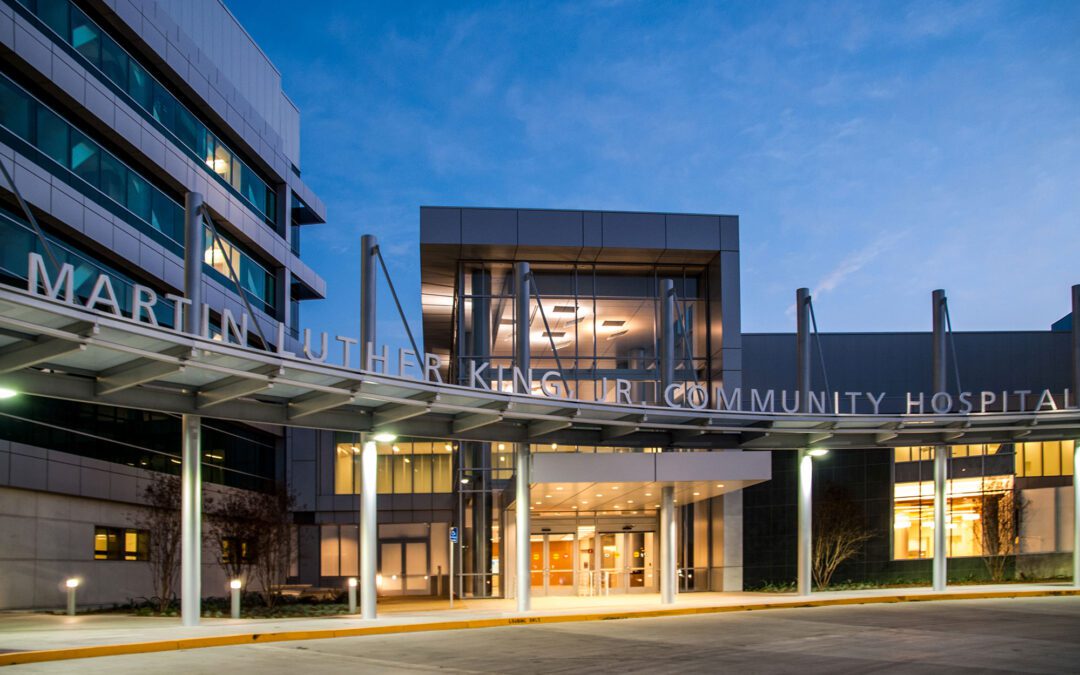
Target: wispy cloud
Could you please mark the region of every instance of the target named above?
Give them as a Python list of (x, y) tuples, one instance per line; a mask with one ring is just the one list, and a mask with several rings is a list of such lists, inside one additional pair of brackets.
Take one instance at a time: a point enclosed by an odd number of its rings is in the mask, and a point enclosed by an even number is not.
[[(893, 248), (907, 235), (907, 231), (883, 233), (861, 248), (850, 253), (844, 257), (822, 277), (818, 281), (810, 290), (812, 297), (819, 298), (836, 290), (846, 283), (876, 259)], [(787, 316), (793, 316), (795, 312), (795, 307), (793, 303), (787, 310)]]

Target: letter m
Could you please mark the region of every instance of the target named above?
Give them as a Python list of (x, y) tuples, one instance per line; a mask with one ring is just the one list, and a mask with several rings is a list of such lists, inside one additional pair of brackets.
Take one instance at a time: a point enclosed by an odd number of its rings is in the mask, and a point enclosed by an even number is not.
[(62, 264), (59, 276), (52, 284), (42, 256), (38, 253), (30, 252), (28, 260), (28, 292), (40, 295), (39, 286), (43, 286), (46, 297), (56, 300), (63, 289), (63, 302), (74, 303), (73, 287), (74, 267), (69, 263)]

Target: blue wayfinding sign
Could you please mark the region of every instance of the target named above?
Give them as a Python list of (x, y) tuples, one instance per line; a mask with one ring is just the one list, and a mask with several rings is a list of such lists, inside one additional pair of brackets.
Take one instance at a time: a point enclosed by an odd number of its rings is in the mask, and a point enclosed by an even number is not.
[(449, 527), (449, 541), (452, 543), (458, 543), (458, 527)]

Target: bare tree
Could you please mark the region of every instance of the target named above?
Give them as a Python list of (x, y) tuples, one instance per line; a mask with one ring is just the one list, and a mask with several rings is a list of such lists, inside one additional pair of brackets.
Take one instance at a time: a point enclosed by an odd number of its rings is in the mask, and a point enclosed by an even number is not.
[(210, 537), (218, 554), (216, 559), (228, 578), (247, 580), (257, 557), (256, 548), (260, 534), (262, 514), (260, 510), (258, 493), (237, 490), (228, 492), (211, 500), (207, 508)]
[(831, 484), (825, 489), (822, 500), (813, 507), (813, 540), (812, 571), (816, 586), (821, 589), (828, 586), (834, 573), (840, 564), (858, 554), (864, 543), (873, 537), (873, 532), (865, 526), (863, 516), (856, 505), (842, 488)]
[(1001, 486), (996, 490), (994, 483), (984, 478), (979, 507), (979, 517), (983, 560), (992, 581), (1000, 582), (1005, 580), (1008, 561), (1017, 554), (1020, 530), (1020, 524), (1026, 504), (1019, 491), (1010, 486)]
[(256, 546), (254, 573), (262, 589), (265, 603), (272, 610), (278, 600), (280, 587), (286, 583), (295, 553), (294, 548), (292, 513), (295, 499), (283, 486), (273, 492), (256, 494), (254, 501), (257, 507), (259, 530)]
[(150, 532), (148, 553), (152, 574), (153, 589), (158, 611), (165, 612), (175, 595), (181, 555), (181, 521), (180, 517), (181, 495), (180, 481), (177, 477), (155, 472), (142, 494), (147, 506), (136, 513), (133, 519), (136, 527)]

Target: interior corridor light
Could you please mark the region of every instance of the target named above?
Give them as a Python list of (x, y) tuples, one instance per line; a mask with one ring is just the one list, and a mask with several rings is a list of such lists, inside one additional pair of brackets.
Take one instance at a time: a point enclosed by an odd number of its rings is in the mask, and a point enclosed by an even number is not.
[(374, 434), (373, 438), (376, 442), (385, 443), (393, 442), (397, 438), (396, 434), (391, 433), (387, 432), (381, 432)]
[(6, 387), (0, 387), (0, 399), (9, 399), (14, 397), (18, 395), (18, 392), (16, 390)]
[(813, 448), (808, 451), (809, 456), (814, 457), (822, 457), (828, 454), (830, 450), (823, 448)]

